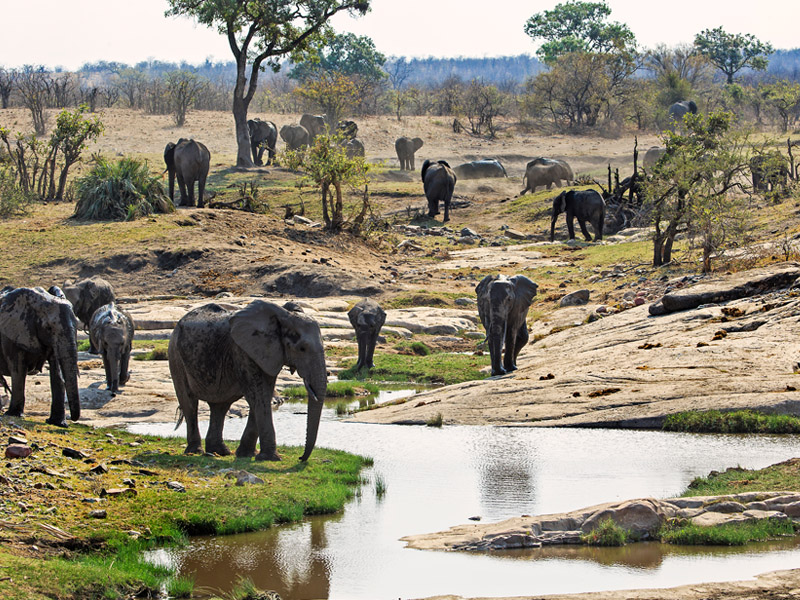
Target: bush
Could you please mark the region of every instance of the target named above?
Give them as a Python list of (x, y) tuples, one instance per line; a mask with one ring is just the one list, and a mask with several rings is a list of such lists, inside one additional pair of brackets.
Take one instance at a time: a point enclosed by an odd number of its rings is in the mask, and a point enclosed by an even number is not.
[(581, 540), (587, 545), (612, 547), (613, 546), (623, 546), (627, 539), (627, 534), (625, 530), (617, 524), (610, 518), (600, 522), (597, 528), (581, 536)]
[(156, 213), (174, 212), (174, 205), (167, 197), (157, 177), (151, 176), (146, 161), (130, 158), (125, 158), (115, 163), (102, 158), (98, 158), (95, 165), (88, 174), (78, 179), (75, 184), (76, 195), (78, 199), (74, 217), (83, 220), (130, 220)]
[(22, 216), (28, 213), (35, 198), (35, 194), (23, 190), (14, 180), (13, 176), (5, 170), (0, 170), (0, 218), (7, 218), (17, 216)]

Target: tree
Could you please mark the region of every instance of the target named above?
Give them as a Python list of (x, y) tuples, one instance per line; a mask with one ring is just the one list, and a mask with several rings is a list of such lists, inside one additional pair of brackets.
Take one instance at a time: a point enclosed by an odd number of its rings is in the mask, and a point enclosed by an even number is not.
[(319, 73), (316, 78), (308, 79), (305, 83), (294, 90), (295, 94), (307, 100), (323, 112), (330, 130), (334, 130), (340, 119), (344, 117), (354, 104), (358, 95), (358, 91), (354, 82), (348, 77), (338, 72), (333, 71)]
[(525, 33), (535, 40), (540, 39), (546, 40), (535, 54), (547, 64), (552, 64), (562, 55), (577, 52), (619, 54), (632, 54), (635, 50), (635, 35), (624, 23), (606, 21), (612, 11), (603, 0), (596, 2), (587, 2), (579, 0), (570, 0), (557, 5), (554, 9), (535, 14), (529, 18), (524, 27)]
[(321, 72), (335, 71), (351, 78), (359, 77), (371, 82), (377, 82), (383, 79), (386, 75), (382, 68), (386, 61), (385, 56), (376, 50), (374, 43), (368, 36), (357, 36), (351, 33), (333, 35), (330, 39), (324, 40), (317, 47), (313, 49), (308, 59), (295, 65), (289, 75), (292, 78), (303, 81), (316, 77)]
[(186, 114), (190, 106), (192, 106), (198, 93), (208, 81), (204, 78), (202, 78), (193, 73), (183, 70), (169, 71), (163, 76), (166, 84), (166, 93), (168, 97), (171, 111), (174, 117), (177, 126), (181, 127), (185, 124)]
[(727, 84), (732, 84), (734, 80), (734, 75), (744, 68), (748, 67), (757, 70), (765, 70), (768, 63), (768, 56), (775, 51), (770, 43), (763, 43), (751, 34), (730, 34), (724, 31), (722, 27), (707, 29), (696, 35), (694, 43), (697, 50), (726, 75)]
[(17, 74), (16, 70), (10, 69), (0, 68), (0, 99), (2, 102), (2, 109), (8, 108), (10, 96), (15, 86), (15, 82)]
[(733, 113), (716, 112), (707, 116), (690, 114), (685, 116), (686, 134), (664, 131), (665, 155), (653, 169), (652, 175), (644, 184), (647, 205), (655, 230), (653, 267), (670, 263), (675, 236), (683, 230), (699, 241), (703, 252), (703, 272), (711, 271), (711, 256), (730, 242), (741, 240), (751, 220), (743, 206), (743, 195), (731, 193), (738, 188), (742, 192), (748, 171), (749, 142), (746, 133), (732, 129)]
[(785, 80), (780, 80), (770, 84), (763, 84), (759, 86), (758, 91), (766, 104), (777, 112), (780, 120), (781, 130), (784, 133), (788, 132), (790, 119), (794, 117), (797, 110), (800, 105), (800, 83), (792, 82)]
[[(95, 140), (103, 131), (103, 126), (98, 117), (90, 119), (84, 115), (88, 110), (87, 105), (82, 105), (74, 111), (64, 110), (57, 116), (55, 129), (52, 134), (50, 142), (53, 152), (52, 168), (54, 172), (57, 155), (60, 150), (63, 164), (60, 172), (58, 188), (55, 194), (55, 200), (62, 200), (66, 186), (67, 175), (71, 166), (80, 160), (81, 154), (86, 148), (87, 142)], [(55, 178), (51, 174), (51, 189)]]
[(48, 71), (42, 66), (25, 65), (16, 75), (16, 85), (24, 106), (30, 110), (36, 135), (44, 135), (46, 128), (44, 109), (49, 105), (52, 88), (52, 80)]
[(485, 131), (491, 139), (495, 137), (496, 131), (494, 119), (504, 113), (505, 109), (506, 97), (494, 86), (473, 80), (466, 89), (463, 101), (463, 108), (472, 130), (475, 135), (482, 135)]
[(328, 20), (336, 14), (345, 11), (364, 15), (369, 9), (369, 0), (292, 0), (277, 2), (270, 0), (169, 0), (168, 16), (192, 16), (204, 25), (217, 28), (220, 33), (226, 35), (236, 63), (236, 83), (233, 93), (233, 109), (238, 149), (236, 166), (253, 167), (246, 112), (257, 89), (259, 74), (265, 64), (277, 72), (280, 67), (280, 58), (290, 55), (296, 60), (316, 44), (322, 35), (329, 32)]

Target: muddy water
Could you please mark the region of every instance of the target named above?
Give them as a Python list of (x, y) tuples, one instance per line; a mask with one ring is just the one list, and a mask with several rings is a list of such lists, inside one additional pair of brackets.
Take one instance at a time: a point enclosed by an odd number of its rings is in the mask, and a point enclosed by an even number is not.
[[(262, 532), (221, 538), (198, 538), (187, 549), (152, 552), (151, 559), (177, 565), (182, 573), (195, 575), (198, 585), (227, 591), (240, 575), (250, 577), (259, 587), (277, 590), (285, 600), (307, 598), (375, 599), (453, 594), (465, 596), (524, 595), (680, 585), (693, 582), (740, 579), (771, 570), (800, 565), (800, 545), (794, 540), (748, 546), (743, 549), (676, 548), (640, 543), (620, 549), (570, 548), (482, 554), (428, 552), (406, 549), (398, 539), (404, 535), (441, 530), (477, 517), (490, 522), (522, 514), (559, 512), (607, 501), (652, 495), (666, 497), (678, 494), (693, 477), (731, 466), (759, 468), (800, 454), (800, 439), (788, 436), (711, 436), (635, 431), (461, 427), (427, 428), (345, 423), (327, 409), (317, 444), (372, 456), (375, 464), (365, 475), (371, 480), (341, 514)], [(303, 445), (305, 424), (302, 404), (284, 404), (274, 414), (279, 444)], [(133, 426), (137, 433), (172, 434), (173, 424)], [(226, 438), (237, 439), (244, 424), (239, 418), (226, 421)], [(373, 482), (383, 480), (387, 491), (379, 498)]]

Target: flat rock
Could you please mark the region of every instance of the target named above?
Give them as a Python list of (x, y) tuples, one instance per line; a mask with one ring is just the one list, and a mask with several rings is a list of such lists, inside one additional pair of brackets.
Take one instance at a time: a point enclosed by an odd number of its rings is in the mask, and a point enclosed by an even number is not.
[(6, 447), (5, 452), (5, 458), (26, 458), (33, 453), (33, 449), (29, 446), (21, 444), (11, 444)]
[(562, 307), (577, 306), (588, 304), (590, 296), (590, 291), (587, 289), (582, 289), (568, 294), (561, 298), (559, 305)]

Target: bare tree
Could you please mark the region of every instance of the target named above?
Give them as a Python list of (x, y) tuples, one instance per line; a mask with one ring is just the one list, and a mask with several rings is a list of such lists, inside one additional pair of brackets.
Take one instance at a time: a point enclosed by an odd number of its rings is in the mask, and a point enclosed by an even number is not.
[(16, 86), (19, 92), (23, 105), (31, 111), (35, 134), (44, 135), (46, 128), (44, 109), (49, 105), (52, 92), (52, 81), (50, 73), (42, 66), (25, 65), (18, 73), (16, 80)]
[(393, 90), (399, 90), (404, 87), (404, 84), (411, 74), (413, 70), (410, 63), (406, 59), (405, 57), (398, 57), (390, 60), (384, 67)]
[(111, 86), (101, 86), (99, 89), (99, 94), (105, 107), (108, 108), (112, 107), (119, 100), (120, 96), (120, 91), (117, 87)]
[(75, 79), (73, 73), (66, 73), (62, 72), (51, 75), (52, 97), (56, 108), (65, 108), (74, 103), (75, 89)]
[(182, 127), (185, 122), (187, 110), (192, 106), (198, 93), (209, 80), (199, 77), (195, 74), (184, 70), (176, 70), (165, 74), (164, 78), (166, 86), (166, 94), (169, 100), (170, 107), (177, 126)]
[(17, 71), (13, 69), (0, 68), (0, 99), (2, 102), (2, 108), (4, 109), (8, 108), (11, 93), (15, 86), (15, 82), (17, 74)]

